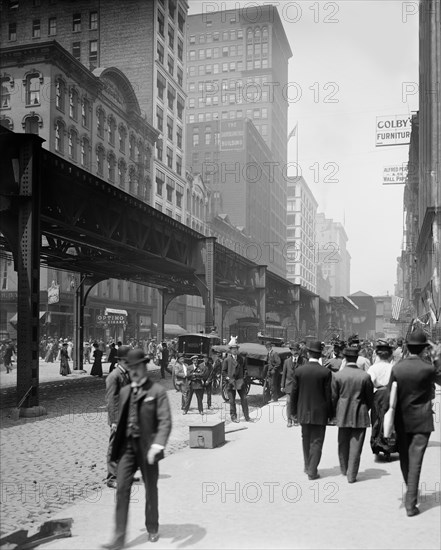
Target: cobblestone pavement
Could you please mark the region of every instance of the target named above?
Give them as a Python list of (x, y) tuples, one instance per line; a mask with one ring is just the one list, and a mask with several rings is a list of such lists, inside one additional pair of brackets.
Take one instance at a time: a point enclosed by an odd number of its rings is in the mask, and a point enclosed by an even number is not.
[[(106, 475), (106, 456), (109, 432), (105, 402), (105, 378), (100, 379), (83, 374), (74, 374), (63, 379), (58, 373), (59, 365), (43, 363), (40, 370), (40, 402), (48, 411), (47, 417), (11, 419), (11, 408), (16, 405), (15, 388), (15, 373), (0, 375), (0, 411), (1, 419), (0, 442), (0, 461), (1, 490), (0, 509), (1, 525), (0, 536), (18, 529), (31, 529), (39, 525), (64, 508), (81, 499), (91, 502), (100, 498)], [(227, 425), (230, 421), (226, 418), (227, 408), (220, 394), (213, 395), (213, 408), (202, 417), (197, 413), (195, 396), (188, 416), (181, 415), (181, 394), (174, 390), (169, 376), (159, 382), (167, 388), (173, 414), (173, 427), (166, 454), (172, 454), (188, 446), (189, 430), (188, 426), (196, 423), (225, 420)], [(260, 387), (251, 387), (249, 401), (251, 413), (262, 404)], [(159, 371), (155, 369), (150, 373), (153, 380), (159, 381)], [(207, 399), (204, 395), (204, 408)]]

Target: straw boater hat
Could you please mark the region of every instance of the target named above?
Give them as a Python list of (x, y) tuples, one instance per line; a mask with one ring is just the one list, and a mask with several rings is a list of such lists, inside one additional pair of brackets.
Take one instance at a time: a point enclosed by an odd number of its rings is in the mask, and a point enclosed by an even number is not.
[(235, 337), (232, 336), (228, 345), (229, 348), (233, 348), (234, 347), (239, 348), (239, 346), (237, 342), (237, 336)]

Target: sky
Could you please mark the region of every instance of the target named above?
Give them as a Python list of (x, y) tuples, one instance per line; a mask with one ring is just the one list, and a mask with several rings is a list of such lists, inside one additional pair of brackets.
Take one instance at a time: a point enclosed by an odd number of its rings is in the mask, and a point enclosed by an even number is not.
[[(409, 146), (375, 147), (376, 117), (386, 115), (408, 115), (418, 110), (417, 84), (418, 80), (418, 21), (416, 1), (384, 0), (353, 0), (333, 1), (286, 0), (271, 2), (226, 0), (212, 1), (189, 0), (189, 15), (200, 13), (217, 5), (222, 9), (270, 4), (277, 5), (293, 55), (289, 61), (288, 78), (292, 92), (288, 112), (288, 131), (297, 126), (297, 135), (288, 142), (288, 162), (296, 162), (319, 204), (318, 211), (343, 224), (348, 236), (347, 246), (351, 257), (351, 293), (361, 290), (373, 295), (394, 294), (396, 279), (397, 258), (401, 253), (403, 225), (403, 185), (383, 185), (383, 170), (385, 166), (407, 163)], [(403, 88), (408, 88), (409, 94), (403, 96)]]

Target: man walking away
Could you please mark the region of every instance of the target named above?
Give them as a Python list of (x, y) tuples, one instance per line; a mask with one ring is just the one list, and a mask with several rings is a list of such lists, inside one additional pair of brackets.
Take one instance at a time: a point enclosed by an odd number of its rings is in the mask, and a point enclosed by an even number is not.
[(418, 330), (411, 333), (407, 341), (408, 356), (393, 366), (389, 384), (389, 392), (393, 382), (397, 382), (397, 397), (395, 417), (395, 426), (402, 474), (407, 487), (405, 499), (405, 505), (407, 516), (411, 517), (420, 513), (417, 503), (419, 480), (423, 460), (430, 436), (430, 433), (434, 430), (432, 404), (433, 389), (434, 383), (441, 385), (441, 372), (438, 357), (434, 365), (421, 359), (428, 345), (425, 333)]
[(299, 361), (301, 361), (300, 354), (300, 345), (295, 343), (290, 343), (291, 356), (287, 358), (284, 362), (281, 383), (281, 391), (286, 394), (286, 402), (287, 426), (288, 428), (294, 426), (294, 419), (291, 413), (291, 409), (290, 402), (295, 369), (300, 365)]
[(336, 420), (338, 428), (338, 451), (341, 473), (347, 477), (349, 483), (355, 483), (357, 476), (367, 427), (370, 425), (369, 413), (373, 400), (373, 386), (371, 378), (366, 372), (358, 367), (357, 360), (359, 349), (357, 344), (344, 349), (343, 354), (346, 360), (346, 365), (344, 369), (334, 374), (332, 381), (332, 396), (333, 406), (336, 413)]
[(309, 361), (295, 370), (291, 398), (291, 414), (298, 419), (302, 429), (302, 439), (304, 459), (304, 470), (310, 480), (314, 480), (320, 477), (317, 470), (321, 457), (327, 422), (332, 417), (331, 384), (332, 375), (331, 371), (318, 363), (322, 353), (322, 345), (320, 341), (311, 341), (306, 348)]

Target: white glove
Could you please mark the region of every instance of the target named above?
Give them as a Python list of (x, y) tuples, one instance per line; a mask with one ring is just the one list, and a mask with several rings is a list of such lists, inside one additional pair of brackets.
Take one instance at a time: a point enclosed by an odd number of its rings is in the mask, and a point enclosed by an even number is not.
[(153, 465), (155, 462), (156, 455), (161, 452), (164, 448), (163, 446), (156, 444), (152, 444), (149, 450), (148, 449), (147, 458), (148, 464)]

